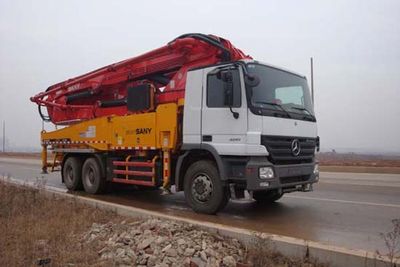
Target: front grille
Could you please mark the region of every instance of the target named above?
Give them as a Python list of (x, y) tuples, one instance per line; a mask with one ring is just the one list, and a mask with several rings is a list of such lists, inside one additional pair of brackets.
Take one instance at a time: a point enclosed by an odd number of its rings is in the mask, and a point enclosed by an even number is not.
[[(293, 137), (277, 136), (261, 136), (261, 142), (267, 149), (270, 155), (268, 159), (273, 163), (278, 165), (289, 164), (294, 164), (309, 163), (313, 162), (313, 158), (315, 153), (316, 142), (316, 138)], [(299, 139), (300, 149), (301, 149), (299, 155), (294, 156), (292, 152), (292, 143), (294, 139)]]

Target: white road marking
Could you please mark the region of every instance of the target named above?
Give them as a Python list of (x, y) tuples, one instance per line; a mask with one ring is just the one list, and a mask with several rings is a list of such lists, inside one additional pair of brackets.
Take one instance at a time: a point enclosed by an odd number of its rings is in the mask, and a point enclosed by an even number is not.
[(398, 181), (394, 182), (380, 181), (378, 178), (375, 182), (371, 181), (361, 181), (363, 180), (355, 181), (347, 181), (343, 179), (339, 180), (336, 180), (332, 179), (326, 180), (320, 179), (319, 183), (326, 184), (330, 184), (347, 185), (366, 186), (371, 186), (390, 187), (400, 187), (400, 182)]
[[(41, 171), (41, 169), (36, 167), (36, 168), (27, 167), (23, 166), (18, 166), (18, 169), (32, 170), (35, 171)], [(7, 168), (7, 166), (0, 164), (0, 167)]]
[(321, 172), (320, 175), (323, 178), (330, 178), (337, 179), (335, 178), (350, 179), (369, 179), (376, 180), (378, 176), (380, 178), (378, 179), (383, 179), (387, 178), (392, 179), (400, 179), (400, 174), (382, 173), (366, 173), (346, 172)]
[(14, 158), (0, 157), (0, 162), (6, 163), (17, 164), (37, 165), (41, 166), (41, 160), (33, 159), (28, 159)]
[(344, 180), (365, 181), (376, 181), (395, 182), (399, 182), (400, 180), (400, 174), (392, 174), (366, 173), (361, 174), (357, 173), (321, 173), (320, 175), (320, 179), (324, 180), (328, 179), (329, 180)]
[(400, 205), (396, 204), (389, 204), (369, 202), (355, 201), (343, 200), (324, 198), (311, 197), (303, 196), (294, 196), (286, 195), (283, 197), (287, 198), (291, 198), (300, 199), (322, 201), (332, 202), (348, 204), (363, 205), (376, 206), (381, 207), (400, 208)]
[(21, 169), (32, 170), (37, 171), (41, 171), (41, 169), (40, 168), (36, 168), (24, 167), (20, 166), (17, 168)]

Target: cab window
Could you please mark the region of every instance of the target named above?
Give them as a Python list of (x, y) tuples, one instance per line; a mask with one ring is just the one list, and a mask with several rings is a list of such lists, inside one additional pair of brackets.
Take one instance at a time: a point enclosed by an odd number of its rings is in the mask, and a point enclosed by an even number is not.
[(275, 99), (279, 100), (281, 102), (278, 104), (294, 104), (302, 106), (304, 105), (304, 101), (303, 88), (300, 86), (291, 86), (287, 87), (283, 87), (277, 88), (275, 90)]
[[(217, 108), (222, 107), (229, 107), (224, 104), (224, 82), (218, 78), (217, 74), (209, 74), (207, 77), (207, 107), (213, 107)], [(233, 107), (241, 107), (241, 94), (240, 77), (238, 68), (231, 70), (232, 74), (233, 82)]]

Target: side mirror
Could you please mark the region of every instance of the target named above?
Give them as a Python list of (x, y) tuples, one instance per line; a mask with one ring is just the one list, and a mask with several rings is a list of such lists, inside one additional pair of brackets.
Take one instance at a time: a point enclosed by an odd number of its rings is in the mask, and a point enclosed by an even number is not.
[(233, 93), (233, 77), (232, 72), (228, 71), (225, 71), (221, 72), (221, 80), (223, 81), (224, 97), (224, 105), (230, 107), (234, 106), (233, 105), (234, 100)]
[(232, 107), (234, 103), (233, 83), (233, 76), (232, 72), (228, 70), (229, 71), (226, 71), (220, 72), (222, 82), (223, 80), (224, 87), (223, 85), (224, 93), (224, 105), (229, 107), (230, 110), (234, 118), (237, 119), (239, 118), (239, 113), (232, 110)]
[(260, 81), (260, 78), (257, 76), (252, 74), (249, 74), (245, 75), (245, 84), (251, 87), (255, 87), (259, 85)]

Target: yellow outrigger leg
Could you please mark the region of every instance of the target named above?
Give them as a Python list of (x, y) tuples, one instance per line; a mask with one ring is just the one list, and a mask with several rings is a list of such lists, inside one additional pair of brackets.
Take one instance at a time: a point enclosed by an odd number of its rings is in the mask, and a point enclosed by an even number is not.
[(42, 147), (41, 157), (42, 161), (42, 172), (43, 174), (47, 174), (48, 173), (47, 169), (48, 165), (47, 160), (47, 145), (43, 144)]

